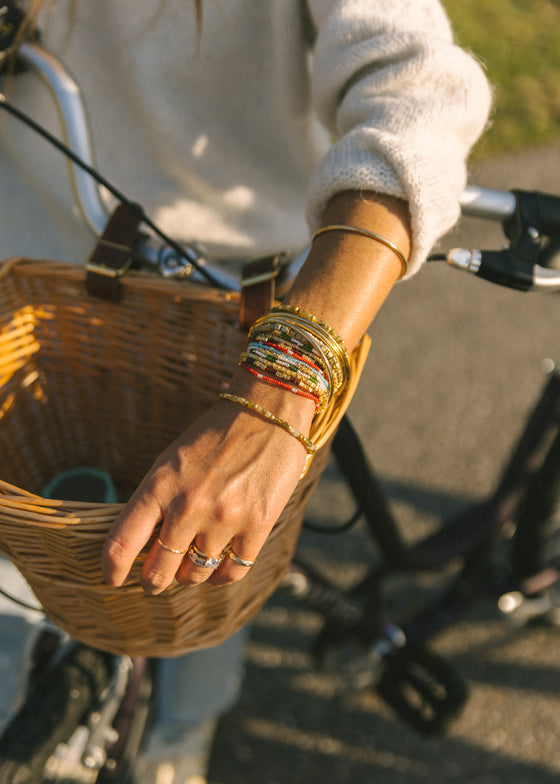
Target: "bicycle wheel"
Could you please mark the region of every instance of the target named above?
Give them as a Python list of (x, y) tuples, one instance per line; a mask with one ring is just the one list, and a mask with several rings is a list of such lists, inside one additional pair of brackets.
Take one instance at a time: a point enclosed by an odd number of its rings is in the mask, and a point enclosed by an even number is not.
[(31, 691), (23, 705), (8, 725), (0, 739), (0, 784), (41, 784), (45, 764), (59, 743), (70, 738), (83, 719), (95, 706), (103, 690), (109, 683), (111, 676), (110, 656), (83, 645), (76, 644), (71, 647), (66, 655), (54, 666), (48, 669)]

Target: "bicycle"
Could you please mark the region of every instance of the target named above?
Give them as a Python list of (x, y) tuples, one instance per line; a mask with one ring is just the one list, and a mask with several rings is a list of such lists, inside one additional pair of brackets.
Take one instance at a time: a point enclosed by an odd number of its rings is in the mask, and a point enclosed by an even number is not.
[[(318, 661), (344, 671), (353, 686), (373, 685), (397, 713), (422, 732), (441, 730), (463, 705), (466, 695), (461, 677), (425, 646), (431, 635), (445, 623), (454, 622), (467, 601), (489, 585), (507, 598), (501, 604), (518, 612), (552, 612), (558, 603), (552, 583), (544, 601), (527, 599), (523, 591), (512, 592), (495, 580), (490, 564), (496, 548), (493, 538), (515, 517), (519, 534), (513, 553), (514, 568), (508, 578), (515, 588), (534, 570), (525, 543), (534, 539), (534, 517), (544, 526), (554, 519), (559, 440), (555, 433), (558, 415), (559, 373), (555, 368), (493, 496), (466, 514), (442, 527), (441, 531), (412, 547), (405, 545), (375, 475), (368, 466), (359, 440), (349, 421), (345, 420), (335, 440), (334, 453), (355, 499), (358, 512), (352, 517), (364, 516), (385, 560), (351, 591), (342, 592), (302, 560), (296, 560), (284, 584), (290, 595), (325, 617), (325, 626), (316, 643)], [(554, 243), (543, 243), (543, 236), (560, 237), (560, 202), (557, 197), (534, 194), (509, 194), (470, 187), (465, 192), (462, 204), (464, 212), (504, 222), (510, 245), (507, 251), (485, 253), (452, 251), (445, 260), (496, 283), (524, 290), (532, 288), (555, 290), (560, 286), (560, 274), (547, 265), (555, 252)], [(73, 170), (82, 209), (97, 232), (108, 218), (92, 180), (91, 152), (78, 91), (67, 90), (69, 77), (59, 63), (33, 42), (21, 45), (21, 57), (28, 65), (41, 71), (53, 88), (68, 124), (70, 144), (75, 156)], [(464, 558), (464, 565), (444, 599), (402, 628), (386, 620), (380, 588), (387, 576), (397, 571), (434, 571), (458, 557)], [(143, 264), (157, 265), (162, 275), (194, 275), (222, 286), (237, 288), (240, 281), (207, 260), (198, 246), (180, 247), (165, 237), (163, 247), (151, 239), (136, 250)], [(86, 714), (107, 689), (116, 662), (105, 662), (93, 698), (90, 691), (85, 700)], [(305, 251), (287, 266), (282, 284), (285, 291), (304, 257)], [(549, 448), (539, 466), (527, 468), (542, 451), (543, 444)], [(63, 640), (62, 649), (80, 651), (80, 647)], [(51, 658), (40, 653), (39, 672)], [(84, 721), (82, 707), (73, 723)], [(110, 773), (95, 771), (98, 781)], [(35, 680), (36, 664), (31, 665), (31, 681)], [(86, 160), (86, 177), (78, 161)], [(551, 435), (555, 436), (551, 446), (546, 443)], [(24, 739), (26, 752), (29, 748), (29, 738)], [(70, 668), (76, 665), (69, 656)]]
[(113, 656), (73, 641), (61, 634), (60, 630), (46, 622), (37, 627), (25, 667), (28, 681), (20, 705), (0, 736), (0, 782), (55, 782), (64, 781), (127, 782), (139, 749), (148, 715), (151, 681), (147, 660)]

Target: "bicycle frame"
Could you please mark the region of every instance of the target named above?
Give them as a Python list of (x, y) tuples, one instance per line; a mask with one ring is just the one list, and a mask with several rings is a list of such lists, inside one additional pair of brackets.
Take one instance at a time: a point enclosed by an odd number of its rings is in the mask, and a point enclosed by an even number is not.
[[(559, 564), (550, 561), (543, 547), (559, 527), (557, 516), (560, 486), (560, 368), (556, 365), (550, 369), (547, 380), (491, 496), (452, 519), (442, 521), (436, 532), (410, 547), (405, 544), (387, 498), (364, 453), (358, 437), (347, 418), (342, 422), (333, 445), (333, 455), (382, 558), (355, 587), (342, 592), (310, 564), (296, 557), (283, 586), (291, 597), (324, 617), (324, 625), (314, 645), (317, 662), (342, 681), (343, 689), (374, 687), (397, 714), (424, 735), (440, 731), (460, 712), (468, 693), (460, 675), (426, 645), (437, 632), (460, 621), (478, 598), (491, 596), (502, 612), (521, 623), (548, 616), (560, 608), (560, 594), (556, 588)], [(399, 627), (392, 620), (385, 601), (385, 582), (397, 573), (436, 573), (459, 559), (461, 568), (449, 579), (444, 593)], [(508, 557), (497, 572), (495, 559), (505, 545), (509, 550)], [(509, 530), (513, 525), (515, 534), (511, 542)]]

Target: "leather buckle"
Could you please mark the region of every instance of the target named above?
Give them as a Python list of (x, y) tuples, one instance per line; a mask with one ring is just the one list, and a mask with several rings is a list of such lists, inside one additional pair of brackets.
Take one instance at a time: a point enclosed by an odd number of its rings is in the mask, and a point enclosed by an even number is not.
[(101, 238), (98, 241), (98, 246), (106, 247), (118, 251), (124, 255), (122, 263), (117, 267), (110, 266), (105, 263), (95, 262), (90, 259), (85, 266), (86, 271), (112, 278), (118, 278), (125, 274), (132, 264), (133, 260), (131, 247), (108, 241)]
[(95, 249), (86, 263), (85, 268), (87, 273), (86, 282), (87, 290), (90, 295), (114, 301), (118, 300), (121, 292), (120, 279), (130, 267), (133, 261), (132, 246), (137, 236), (141, 220), (141, 210), (135, 205), (120, 204), (111, 216), (103, 234), (97, 241)]

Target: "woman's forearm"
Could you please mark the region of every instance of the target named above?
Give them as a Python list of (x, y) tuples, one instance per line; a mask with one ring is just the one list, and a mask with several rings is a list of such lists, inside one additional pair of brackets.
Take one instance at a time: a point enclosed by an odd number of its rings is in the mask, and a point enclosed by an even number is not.
[[(364, 334), (402, 272), (402, 263), (397, 254), (384, 244), (369, 237), (341, 230), (323, 233), (313, 242), (309, 254), (284, 303), (296, 306), (320, 319), (334, 329), (343, 339), (347, 349), (350, 353)], [(410, 251), (411, 234), (406, 203), (398, 199), (372, 193), (342, 192), (331, 200), (324, 214), (322, 226), (337, 225), (351, 226), (375, 232), (393, 243), (406, 259)], [(303, 431), (309, 431), (314, 411), (309, 401), (256, 378), (240, 368), (232, 381), (230, 390), (274, 411)]]
[[(324, 233), (317, 237), (286, 301), (309, 311), (329, 324), (342, 336), (350, 351), (363, 335), (402, 272), (402, 262), (392, 249), (372, 238), (341, 230)], [(343, 225), (361, 228), (377, 233), (394, 244), (406, 259), (410, 253), (411, 235), (407, 205), (401, 200), (376, 194), (348, 191), (339, 194), (331, 200), (324, 214), (322, 226)]]

